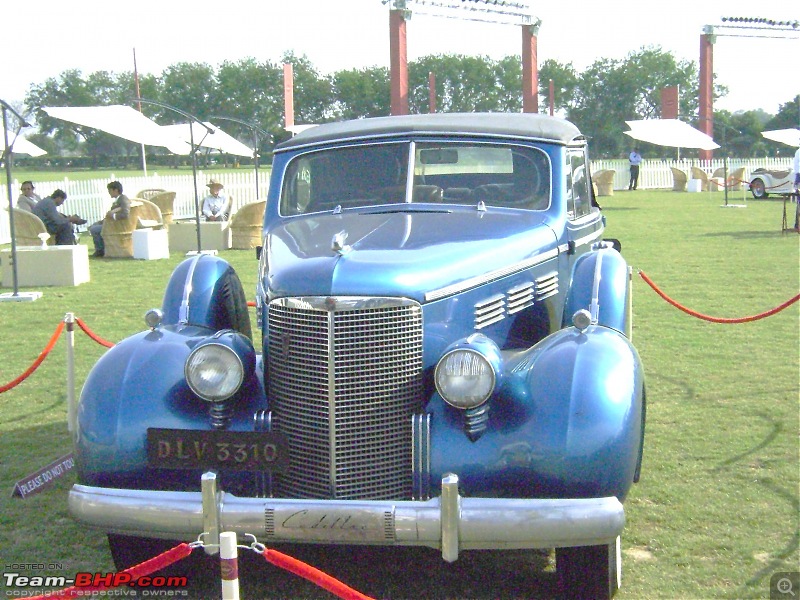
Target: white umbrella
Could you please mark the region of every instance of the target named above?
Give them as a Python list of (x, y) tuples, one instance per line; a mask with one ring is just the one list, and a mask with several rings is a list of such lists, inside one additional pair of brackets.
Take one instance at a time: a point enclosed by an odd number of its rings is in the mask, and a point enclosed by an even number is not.
[[(240, 142), (219, 128), (207, 122), (202, 123), (192, 122), (192, 134), (195, 144), (203, 147), (215, 149), (225, 153), (240, 156), (253, 157), (253, 149)], [(186, 123), (180, 124), (160, 126), (171, 135), (182, 139), (186, 146), (179, 154), (188, 154), (190, 150), (190, 132)], [(210, 134), (204, 125), (215, 132)]]
[(139, 144), (167, 147), (171, 152), (178, 154), (186, 153), (185, 144), (181, 139), (160, 126), (133, 108), (125, 105), (112, 105), (108, 106), (80, 107), (42, 107), (49, 116), (96, 129)]
[(765, 131), (762, 132), (762, 136), (770, 140), (779, 142), (792, 147), (796, 147), (800, 146), (800, 129), (790, 128), (789, 129), (785, 129)]
[(13, 146), (12, 151), (16, 154), (27, 154), (33, 157), (37, 157), (46, 154), (46, 151), (26, 139), (22, 137), (17, 137), (13, 142)]
[(721, 148), (711, 137), (677, 119), (654, 119), (650, 120), (643, 120), (625, 121), (631, 127), (631, 131), (624, 131), (626, 135), (638, 140), (659, 145), (682, 148), (695, 148), (705, 150), (711, 150)]

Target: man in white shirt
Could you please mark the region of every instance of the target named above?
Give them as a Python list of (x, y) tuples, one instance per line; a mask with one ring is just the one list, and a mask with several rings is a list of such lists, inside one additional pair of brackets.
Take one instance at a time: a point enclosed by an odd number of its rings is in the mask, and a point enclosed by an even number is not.
[(638, 185), (639, 172), (642, 159), (641, 155), (638, 153), (638, 149), (634, 149), (629, 155), (630, 171), (630, 181), (628, 190), (636, 190)]
[(32, 212), (37, 203), (41, 200), (40, 196), (34, 193), (34, 186), (32, 181), (24, 181), (20, 187), (21, 193), (16, 204), (16, 208)]
[(222, 191), (224, 187), (222, 183), (212, 178), (207, 185), (210, 193), (203, 199), (202, 212), (207, 221), (224, 221), (228, 219), (228, 213), (229, 209), (227, 196)]

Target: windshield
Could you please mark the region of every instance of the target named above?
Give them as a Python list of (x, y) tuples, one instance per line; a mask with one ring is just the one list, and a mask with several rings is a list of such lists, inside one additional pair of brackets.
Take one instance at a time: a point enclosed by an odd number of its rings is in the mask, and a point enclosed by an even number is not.
[(394, 142), (340, 147), (304, 153), (293, 159), (288, 165), (281, 196), (280, 213), (285, 216), (362, 207), (412, 203), (461, 204), (540, 210), (549, 208), (551, 184), (549, 157), (541, 150), (534, 147), (494, 143), (458, 142)]

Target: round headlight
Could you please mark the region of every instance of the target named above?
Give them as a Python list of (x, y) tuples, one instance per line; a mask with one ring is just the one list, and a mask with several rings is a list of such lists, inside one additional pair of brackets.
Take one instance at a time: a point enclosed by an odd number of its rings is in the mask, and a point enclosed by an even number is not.
[(202, 344), (194, 349), (187, 359), (185, 366), (185, 374), (187, 382), (192, 391), (204, 400), (211, 402), (223, 401), (235, 394), (242, 384), (244, 376), (244, 370), (241, 359), (232, 349), (224, 345), (216, 343)]
[(445, 355), (438, 363), (435, 372), (435, 384), (438, 392), (447, 403), (459, 409), (467, 409), (479, 406), (489, 398), (494, 389), (496, 378), (494, 370), (488, 360), (481, 354), (472, 350), (464, 349), (457, 349)]

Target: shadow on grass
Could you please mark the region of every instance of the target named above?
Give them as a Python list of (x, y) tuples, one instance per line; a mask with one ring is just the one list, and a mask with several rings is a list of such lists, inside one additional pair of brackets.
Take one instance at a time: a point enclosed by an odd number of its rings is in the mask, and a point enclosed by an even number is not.
[[(779, 239), (789, 234), (781, 232), (779, 228), (774, 231), (769, 230), (757, 231), (729, 231), (711, 232), (703, 234), (699, 237), (715, 238), (724, 237), (735, 239), (769, 239), (767, 238)], [(796, 236), (798, 234), (792, 231), (791, 234)]]

